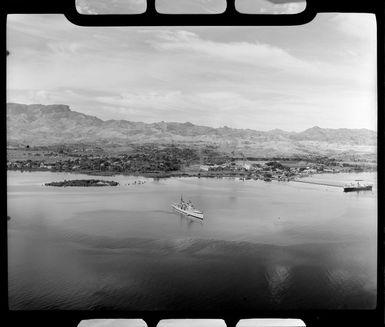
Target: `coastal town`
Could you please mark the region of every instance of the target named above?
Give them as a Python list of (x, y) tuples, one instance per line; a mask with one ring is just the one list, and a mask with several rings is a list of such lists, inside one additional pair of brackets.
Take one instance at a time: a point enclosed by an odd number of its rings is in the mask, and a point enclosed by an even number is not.
[(102, 147), (94, 146), (75, 145), (43, 147), (8, 147), (7, 170), (32, 171), (70, 172), (94, 175), (112, 175), (121, 174), (160, 178), (178, 176), (217, 177), (239, 177), (244, 179), (289, 181), (297, 178), (304, 177), (314, 174), (329, 173), (376, 171), (376, 163), (371, 161), (343, 161), (333, 158), (314, 156), (295, 158), (269, 158), (245, 157), (239, 152), (221, 152), (214, 146), (201, 147), (181, 145), (173, 145), (146, 144), (133, 146), (125, 151), (117, 150), (106, 152)]

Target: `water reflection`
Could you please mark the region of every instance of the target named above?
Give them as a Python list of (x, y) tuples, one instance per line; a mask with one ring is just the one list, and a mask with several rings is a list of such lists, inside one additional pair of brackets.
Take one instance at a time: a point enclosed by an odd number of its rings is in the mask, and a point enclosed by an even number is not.
[(179, 216), (180, 226), (185, 227), (187, 227), (187, 230), (190, 230), (195, 227), (193, 226), (198, 226), (202, 227), (203, 223), (204, 222), (200, 219), (190, 216), (185, 215), (181, 213), (175, 213)]
[(265, 273), (265, 277), (269, 286), (271, 296), (271, 300), (275, 303), (279, 304), (285, 296), (289, 288), (291, 275), (291, 269), (289, 266), (279, 265), (275, 265), (267, 268)]

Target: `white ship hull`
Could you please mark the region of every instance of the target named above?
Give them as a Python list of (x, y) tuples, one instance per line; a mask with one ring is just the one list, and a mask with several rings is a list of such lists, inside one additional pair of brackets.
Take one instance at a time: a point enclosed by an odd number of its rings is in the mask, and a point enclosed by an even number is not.
[(186, 215), (190, 216), (200, 219), (204, 220), (203, 219), (203, 214), (201, 213), (196, 212), (192, 211), (184, 210), (175, 205), (172, 205), (173, 208), (179, 212), (180, 212)]

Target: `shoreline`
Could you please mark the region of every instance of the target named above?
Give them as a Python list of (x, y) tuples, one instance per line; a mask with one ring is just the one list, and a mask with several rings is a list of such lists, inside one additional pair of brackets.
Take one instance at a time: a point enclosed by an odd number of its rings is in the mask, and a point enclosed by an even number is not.
[[(46, 169), (31, 169), (27, 170), (15, 169), (7, 169), (7, 172), (12, 171), (24, 173), (23, 172), (29, 173), (38, 172), (63, 173), (101, 177), (127, 176), (159, 179), (185, 177), (208, 178), (238, 178), (246, 180), (263, 180), (263, 178), (259, 178), (251, 177), (244, 173), (230, 172), (229, 173), (225, 172), (209, 172), (205, 171), (201, 172), (192, 171), (188, 172), (179, 171), (163, 173), (145, 173), (123, 172), (116, 173), (116, 172), (81, 171), (54, 171)], [(284, 180), (278, 179), (273, 176), (270, 180), (279, 181), (294, 181), (308, 183), (300, 180), (304, 178), (315, 177), (325, 175), (355, 174), (370, 173), (377, 173), (377, 170), (369, 170), (367, 171), (358, 171), (360, 172), (350, 171), (326, 172), (323, 173), (319, 172), (306, 176), (294, 176)]]

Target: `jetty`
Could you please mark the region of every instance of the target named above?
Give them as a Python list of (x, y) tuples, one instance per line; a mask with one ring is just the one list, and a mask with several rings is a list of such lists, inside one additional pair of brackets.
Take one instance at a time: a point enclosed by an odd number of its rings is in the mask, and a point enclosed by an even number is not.
[(341, 185), (332, 184), (324, 182), (311, 181), (299, 180), (291, 180), (294, 182), (303, 183), (319, 185), (334, 187), (338, 187), (341, 188), (343, 187), (342, 183)]

